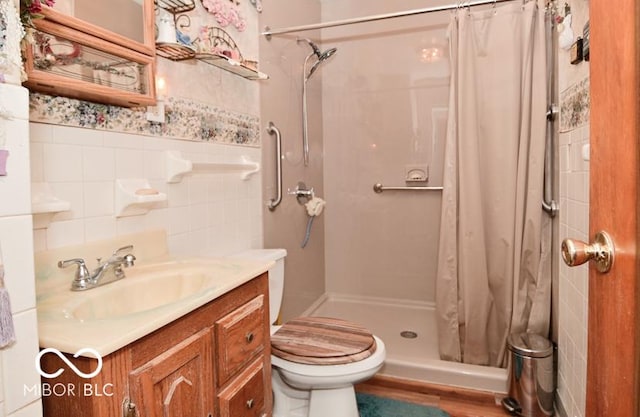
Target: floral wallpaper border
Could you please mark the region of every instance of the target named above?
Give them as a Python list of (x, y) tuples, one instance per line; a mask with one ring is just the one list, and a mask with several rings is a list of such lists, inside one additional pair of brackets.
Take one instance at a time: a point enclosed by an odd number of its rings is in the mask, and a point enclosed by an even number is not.
[(169, 98), (165, 103), (165, 123), (149, 122), (146, 118), (146, 108), (127, 108), (93, 103), (62, 97), (30, 93), (30, 121), (86, 128), (116, 131), (126, 133), (200, 141), (256, 147), (260, 147), (259, 117), (236, 113), (209, 105), (178, 98)]
[(564, 90), (560, 95), (561, 110), (560, 125), (560, 131), (565, 132), (570, 131), (589, 122), (590, 112), (590, 79), (587, 77)]

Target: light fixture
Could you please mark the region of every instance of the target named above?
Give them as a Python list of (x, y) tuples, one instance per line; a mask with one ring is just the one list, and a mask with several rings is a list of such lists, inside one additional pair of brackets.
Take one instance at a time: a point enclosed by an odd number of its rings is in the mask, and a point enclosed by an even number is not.
[(166, 95), (167, 87), (165, 78), (161, 76), (156, 76), (155, 79), (156, 96), (157, 100), (156, 106), (147, 106), (147, 111), (146, 116), (147, 120), (160, 123), (165, 123), (165, 106), (164, 102)]
[(442, 40), (432, 36), (431, 40), (423, 39), (418, 46), (416, 50), (418, 60), (422, 63), (433, 63), (442, 60), (445, 56), (445, 48), (447, 44), (446, 42)]
[(423, 47), (419, 52), (419, 58), (420, 62), (426, 63), (430, 63), (438, 61), (444, 56), (443, 51), (441, 47)]

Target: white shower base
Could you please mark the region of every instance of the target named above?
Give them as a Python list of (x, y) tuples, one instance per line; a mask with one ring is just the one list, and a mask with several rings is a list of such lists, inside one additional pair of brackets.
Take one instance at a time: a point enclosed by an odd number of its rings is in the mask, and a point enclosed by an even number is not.
[[(322, 297), (307, 310), (304, 315), (336, 317), (362, 324), (383, 340), (387, 350), (387, 359), (379, 374), (422, 381), (431, 383), (499, 393), (507, 393), (507, 373), (505, 369), (457, 363), (439, 360), (435, 314), (435, 306), (431, 303), (419, 303), (414, 301), (357, 297), (329, 294)], [(411, 331), (416, 333), (417, 337), (413, 339), (405, 338), (399, 334), (403, 331)]]

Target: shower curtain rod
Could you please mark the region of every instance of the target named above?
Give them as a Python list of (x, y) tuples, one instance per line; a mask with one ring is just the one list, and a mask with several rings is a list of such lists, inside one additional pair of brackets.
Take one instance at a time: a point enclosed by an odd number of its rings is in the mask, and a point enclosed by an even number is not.
[[(471, 7), (490, 4), (495, 4), (513, 0), (478, 0), (474, 1), (461, 2), (454, 4), (417, 9), (405, 11), (382, 14), (363, 17), (338, 20), (329, 22), (288, 27), (277, 29), (271, 29), (267, 26), (262, 33), (268, 40), (273, 35), (275, 35), (319, 29), (382, 20), (421, 14), (442, 11)], [(522, 0), (523, 4), (529, 0)]]

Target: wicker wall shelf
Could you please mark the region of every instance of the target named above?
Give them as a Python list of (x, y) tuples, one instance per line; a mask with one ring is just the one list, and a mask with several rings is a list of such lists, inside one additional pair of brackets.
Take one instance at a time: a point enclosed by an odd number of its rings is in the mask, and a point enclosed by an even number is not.
[(173, 14), (184, 13), (193, 10), (195, 7), (195, 2), (192, 0), (154, 0), (154, 2), (157, 6), (162, 8)]
[(196, 54), (194, 49), (184, 45), (176, 43), (156, 43), (156, 55), (175, 61), (180, 61), (184, 60), (193, 59)]
[[(257, 63), (249, 61), (245, 61), (237, 45), (230, 35), (220, 28), (213, 26), (201, 31), (201, 36), (195, 39), (192, 47), (176, 43), (156, 43), (156, 50), (157, 55), (171, 60), (178, 61), (194, 59), (217, 67), (250, 80), (261, 80), (268, 79), (267, 75), (258, 71), (256, 67)], [(209, 52), (195, 52), (196, 50)]]

